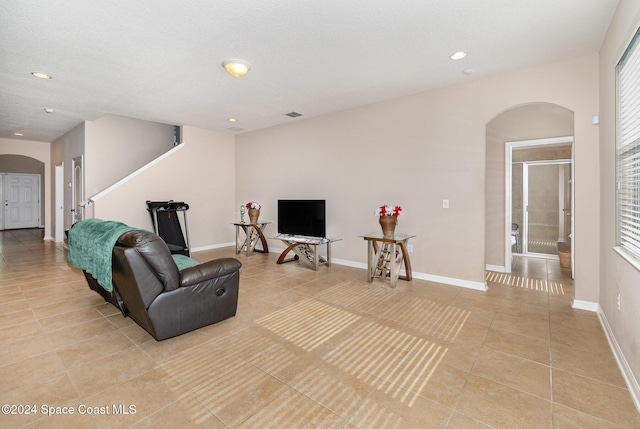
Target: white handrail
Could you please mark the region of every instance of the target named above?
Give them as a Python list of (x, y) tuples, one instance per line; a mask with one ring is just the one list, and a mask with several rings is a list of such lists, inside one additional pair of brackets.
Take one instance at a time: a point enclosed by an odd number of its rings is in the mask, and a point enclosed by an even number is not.
[(83, 201), (80, 206), (86, 205), (90, 205), (132, 179), (143, 172), (156, 164), (165, 158), (169, 157), (177, 151), (181, 149), (186, 143), (181, 143), (138, 169), (96, 194), (88, 198), (87, 201)]

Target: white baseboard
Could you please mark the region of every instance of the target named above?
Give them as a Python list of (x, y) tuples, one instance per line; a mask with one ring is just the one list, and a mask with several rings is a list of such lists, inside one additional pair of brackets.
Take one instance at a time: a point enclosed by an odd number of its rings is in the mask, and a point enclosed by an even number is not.
[(594, 312), (598, 312), (600, 308), (599, 304), (595, 302), (585, 301), (584, 301), (573, 299), (572, 304), (572, 308), (588, 311)]
[[(418, 279), (456, 286), (477, 290), (485, 291), (488, 289), (486, 283), (482, 282), (477, 282), (454, 278), (440, 276), (424, 273), (416, 272), (412, 272), (412, 278)], [(346, 260), (332, 258), (332, 264), (335, 264), (359, 268), (366, 270), (368, 268), (366, 263), (357, 262)], [(406, 275), (406, 270), (400, 270), (400, 275)]]
[(492, 271), (502, 273), (508, 273), (511, 272), (507, 270), (505, 266), (500, 266), (488, 264), (486, 264), (485, 269), (488, 271)]
[(640, 413), (640, 385), (634, 375), (619, 345), (604, 313), (601, 307), (598, 306), (597, 314), (615, 358), (617, 362), (636, 408)]
[(210, 245), (195, 247), (190, 250), (193, 252), (216, 249), (220, 248), (227, 247), (235, 246), (235, 241), (233, 242), (223, 243)]
[(50, 236), (44, 236), (43, 241), (53, 241), (55, 240), (54, 237)]
[(413, 277), (416, 278), (434, 282), (446, 284), (475, 290), (484, 291), (488, 290), (486, 282), (478, 282), (461, 279), (453, 278), (422, 273), (413, 273)]

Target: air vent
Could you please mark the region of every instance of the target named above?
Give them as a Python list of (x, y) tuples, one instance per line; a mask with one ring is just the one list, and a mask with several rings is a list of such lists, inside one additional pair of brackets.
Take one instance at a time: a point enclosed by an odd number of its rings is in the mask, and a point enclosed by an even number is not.
[(229, 128), (228, 129), (228, 130), (238, 132), (245, 131), (245, 129), (240, 127), (231, 127)]
[(291, 117), (291, 118), (295, 118), (298, 117), (303, 116), (302, 114), (294, 111), (292, 112), (287, 113), (284, 115)]

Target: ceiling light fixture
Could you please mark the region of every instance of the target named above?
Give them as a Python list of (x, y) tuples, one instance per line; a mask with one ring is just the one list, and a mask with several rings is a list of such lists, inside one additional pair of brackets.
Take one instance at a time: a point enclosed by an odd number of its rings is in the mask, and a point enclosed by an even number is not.
[(231, 60), (226, 60), (222, 62), (222, 65), (227, 72), (232, 76), (237, 77), (241, 77), (246, 75), (250, 69), (250, 64), (244, 60), (236, 59)]
[(44, 111), (49, 114), (53, 114), (54, 113), (54, 109), (50, 108), (44, 108)]
[(52, 76), (49, 75), (41, 72), (32, 72), (31, 74), (35, 77), (43, 79), (52, 79)]
[(456, 52), (450, 56), (450, 59), (455, 60), (457, 60), (465, 58), (467, 55), (467, 53), (463, 51), (460, 51)]
[(236, 122), (237, 122), (237, 119), (235, 118), (230, 118), (229, 117), (228, 122), (233, 122), (231, 123)]
[(20, 132), (14, 132), (14, 136), (20, 136), (18, 137), (24, 136), (24, 134)]

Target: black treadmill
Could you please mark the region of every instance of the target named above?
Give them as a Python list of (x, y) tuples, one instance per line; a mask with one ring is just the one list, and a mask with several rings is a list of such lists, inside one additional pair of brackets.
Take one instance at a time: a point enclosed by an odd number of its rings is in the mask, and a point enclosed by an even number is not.
[[(177, 202), (170, 200), (168, 201), (146, 201), (147, 209), (150, 213), (155, 233), (164, 240), (172, 254), (179, 254), (191, 257), (188, 234), (186, 212), (189, 208), (189, 205), (183, 202)], [(185, 231), (184, 236), (178, 215), (180, 211), (183, 215)]]

